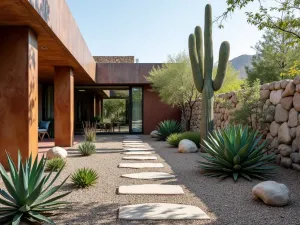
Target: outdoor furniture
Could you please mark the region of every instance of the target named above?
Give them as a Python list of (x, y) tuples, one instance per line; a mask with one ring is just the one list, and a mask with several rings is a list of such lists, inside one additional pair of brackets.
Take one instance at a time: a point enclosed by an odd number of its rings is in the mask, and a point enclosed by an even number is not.
[(50, 123), (50, 121), (40, 121), (39, 123), (38, 132), (38, 136), (40, 140), (44, 140), (43, 139), (45, 135), (47, 135), (49, 139), (50, 137), (50, 136), (48, 132), (49, 127)]

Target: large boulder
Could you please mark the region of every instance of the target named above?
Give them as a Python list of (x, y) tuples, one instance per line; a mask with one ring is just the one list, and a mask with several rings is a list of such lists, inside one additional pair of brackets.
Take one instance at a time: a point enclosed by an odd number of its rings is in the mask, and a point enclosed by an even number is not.
[(280, 125), (281, 124), (276, 123), (278, 122), (273, 121), (270, 125), (270, 133), (273, 137), (277, 136)]
[(289, 197), (290, 195), (289, 190), (286, 185), (272, 181), (266, 181), (260, 183), (256, 185), (252, 188), (252, 194), (253, 194), (255, 198), (261, 199), (265, 204), (272, 206), (276, 206), (280, 207), (281, 206), (285, 206), (289, 204)]
[(285, 108), (286, 110), (290, 110), (292, 108), (293, 102), (293, 96), (287, 96), (289, 97), (282, 98), (280, 102), (280, 103), (284, 109)]
[(178, 148), (178, 152), (183, 153), (194, 153), (198, 151), (198, 149), (195, 143), (187, 139), (184, 139), (180, 141)]
[(282, 92), (282, 97), (293, 96), (295, 92), (296, 88), (295, 83), (294, 85), (293, 81), (290, 81), (287, 85), (283, 93)]
[(293, 104), (295, 109), (299, 112), (300, 110), (300, 93), (296, 92), (294, 95), (293, 100)]
[(151, 137), (154, 138), (159, 138), (159, 132), (157, 130), (153, 130), (150, 134)]
[(275, 121), (278, 123), (280, 123), (288, 121), (289, 112), (284, 108), (283, 108), (281, 104), (279, 104), (276, 106), (275, 113)]
[(282, 94), (283, 90), (281, 89), (279, 90), (275, 90), (271, 91), (270, 96), (270, 102), (275, 105), (279, 104), (281, 99), (282, 99)]
[(296, 127), (298, 124), (298, 114), (299, 114), (293, 107), (289, 112), (288, 122), (288, 126), (291, 127)]
[(286, 122), (282, 124), (281, 125), (279, 128), (278, 133), (278, 137), (279, 143), (281, 143), (290, 144), (292, 141), (292, 139), (290, 135), (289, 128)]
[(57, 147), (54, 147), (47, 151), (47, 159), (59, 158), (63, 158), (63, 159), (67, 157), (68, 153), (67, 152), (64, 148), (56, 146)]

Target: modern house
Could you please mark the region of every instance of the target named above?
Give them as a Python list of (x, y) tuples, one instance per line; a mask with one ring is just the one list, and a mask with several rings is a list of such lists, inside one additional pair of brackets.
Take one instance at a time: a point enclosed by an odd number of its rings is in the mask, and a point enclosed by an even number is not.
[(128, 128), (127, 133), (143, 133), (147, 134), (156, 127), (157, 123), (165, 119), (180, 119), (180, 113), (178, 109), (170, 107), (160, 102), (158, 95), (150, 90), (151, 86), (145, 78), (153, 66), (159, 66), (159, 64), (144, 63), (134, 63), (134, 57), (93, 57), (90, 52), (68, 7), (65, 0), (0, 0), (0, 7), (0, 141), (0, 162), (6, 165), (5, 158), (5, 151), (9, 152), (15, 161), (19, 149), (25, 158), (31, 153), (35, 156), (38, 150), (38, 121), (54, 118), (55, 146), (73, 146), (74, 128), (84, 120), (89, 120), (101, 113), (103, 100), (116, 96), (116, 90), (128, 90), (128, 95), (126, 100)]

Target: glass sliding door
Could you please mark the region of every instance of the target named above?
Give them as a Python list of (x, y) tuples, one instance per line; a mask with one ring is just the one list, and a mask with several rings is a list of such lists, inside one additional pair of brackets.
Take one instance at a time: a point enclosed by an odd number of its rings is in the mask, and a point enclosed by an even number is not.
[(131, 103), (132, 101), (131, 108), (131, 132), (134, 133), (142, 133), (143, 131), (143, 88), (141, 87), (132, 87), (131, 90)]

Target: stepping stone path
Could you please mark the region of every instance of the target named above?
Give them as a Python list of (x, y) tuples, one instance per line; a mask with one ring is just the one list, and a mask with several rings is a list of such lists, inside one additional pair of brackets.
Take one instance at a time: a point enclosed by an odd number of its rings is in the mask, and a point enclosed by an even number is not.
[(118, 189), (118, 193), (121, 194), (134, 194), (132, 195), (138, 194), (153, 195), (155, 194), (172, 195), (184, 194), (184, 192), (182, 188), (178, 185), (170, 185), (152, 184), (144, 184), (140, 185), (134, 185), (120, 186)]
[(142, 204), (123, 206), (119, 208), (119, 219), (132, 220), (165, 220), (163, 219), (172, 220), (186, 220), (190, 219), (194, 220), (205, 219), (209, 219), (208, 215), (198, 207), (187, 205), (178, 204), (158, 203), (145, 203), (147, 204)]
[(135, 179), (146, 179), (144, 180), (153, 179), (170, 179), (175, 178), (175, 175), (167, 173), (161, 172), (140, 172), (142, 173), (137, 173), (125, 174), (120, 177), (123, 177)]
[(129, 155), (149, 155), (155, 153), (151, 151), (128, 151), (130, 152), (125, 152), (122, 154)]
[(128, 160), (157, 160), (157, 157), (155, 156), (126, 156), (121, 159)]
[(165, 166), (161, 163), (120, 163), (118, 167), (121, 168), (133, 168), (137, 169), (144, 168), (162, 168)]
[[(142, 204), (123, 206), (119, 208), (119, 219), (130, 220), (186, 220), (191, 219), (196, 220), (205, 219), (209, 219), (208, 215), (198, 207), (189, 205), (161, 203), (145, 203), (147, 204)], [(131, 195), (171, 195), (184, 194), (183, 188), (178, 185), (148, 184), (144, 184), (140, 185), (127, 185), (118, 187), (118, 194)], [(121, 154), (129, 155), (122, 158), (124, 160), (157, 160), (157, 156), (146, 156), (155, 153), (151, 147), (146, 147), (145, 143), (136, 135), (127, 135), (123, 141), (123, 150), (127, 152)], [(125, 174), (121, 176), (125, 178), (151, 180), (152, 179), (174, 179), (175, 175), (169, 173), (159, 172), (142, 172), (138, 173)], [(117, 166), (120, 168), (131, 168), (135, 169), (152, 168), (162, 168), (165, 166), (161, 163), (121, 163)]]

